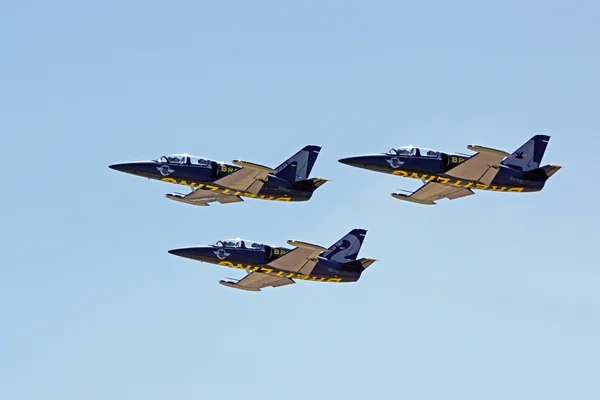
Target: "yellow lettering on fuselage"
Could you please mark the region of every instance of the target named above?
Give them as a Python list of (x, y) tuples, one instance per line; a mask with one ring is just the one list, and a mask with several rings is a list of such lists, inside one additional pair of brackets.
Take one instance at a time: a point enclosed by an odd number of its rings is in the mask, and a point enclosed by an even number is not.
[(236, 191), (234, 192), (230, 189), (208, 184), (198, 183), (194, 182), (190, 182), (183, 180), (179, 180), (172, 178), (165, 177), (161, 179), (161, 181), (175, 184), (179, 184), (191, 187), (198, 189), (208, 190), (219, 193), (229, 195), (260, 199), (264, 200), (279, 201), (292, 201), (291, 197), (287, 196), (277, 197), (273, 196), (259, 195), (251, 193), (245, 192)]
[(272, 268), (260, 267), (247, 264), (246, 265), (238, 263), (236, 264), (226, 261), (220, 261), (218, 265), (234, 268), (242, 269), (246, 270), (250, 272), (255, 272), (267, 275), (278, 277), (283, 277), (287, 278), (294, 279), (308, 280), (318, 282), (327, 282), (338, 283), (342, 281), (342, 278), (327, 278), (314, 276), (295, 273), (291, 272), (286, 275), (286, 272), (282, 271), (274, 271)]
[[(511, 187), (511, 188), (504, 186), (492, 186), (475, 182), (471, 182), (448, 177), (433, 175), (411, 173), (401, 170), (395, 170), (391, 174), (399, 176), (439, 183), (446, 185), (468, 189), (469, 188), (479, 190), (486, 190), (504, 192), (521, 192), (525, 189), (522, 187)], [(465, 159), (460, 159), (461, 163)]]
[(276, 248), (274, 249), (273, 250), (273, 254), (277, 256), (282, 256), (288, 252), (289, 251), (285, 250)]

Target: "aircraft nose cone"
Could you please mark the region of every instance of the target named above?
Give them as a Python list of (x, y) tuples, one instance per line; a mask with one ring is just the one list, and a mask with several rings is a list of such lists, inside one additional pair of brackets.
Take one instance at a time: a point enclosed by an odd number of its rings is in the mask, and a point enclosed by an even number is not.
[(360, 162), (361, 157), (346, 157), (348, 158), (343, 158), (338, 160), (340, 163), (351, 166), (358, 166), (363, 163)]
[(122, 172), (129, 173), (131, 173), (133, 170), (129, 164), (125, 163), (119, 163), (121, 164), (117, 164), (109, 165), (109, 168)]
[(199, 248), (179, 248), (181, 249), (176, 249), (168, 250), (168, 253), (181, 257), (186, 258), (197, 260), (201, 259), (203, 257), (204, 253), (203, 249)]
[(168, 253), (178, 256), (185, 257), (186, 254), (189, 254), (189, 250), (187, 249), (171, 249), (173, 250), (168, 250)]

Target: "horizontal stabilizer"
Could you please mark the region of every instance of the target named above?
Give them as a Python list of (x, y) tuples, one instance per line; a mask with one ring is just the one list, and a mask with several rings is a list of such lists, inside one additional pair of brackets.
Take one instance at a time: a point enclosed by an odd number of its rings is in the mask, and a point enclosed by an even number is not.
[(547, 179), (549, 178), (557, 172), (562, 168), (562, 166), (556, 165), (547, 165), (541, 168), (542, 169), (543, 169), (547, 177)]
[(232, 162), (234, 165), (242, 167), (251, 169), (264, 171), (268, 173), (274, 173), (276, 172), (272, 169), (268, 167), (262, 165), (249, 162), (240, 160), (233, 160)]
[(542, 167), (529, 170), (524, 173), (523, 178), (524, 179), (535, 181), (540, 181), (544, 182), (561, 169), (563, 167), (556, 165), (547, 165)]
[(303, 180), (299, 181), (296, 181), (293, 186), (294, 188), (311, 191), (314, 191), (328, 181), (327, 179), (323, 178), (312, 178), (310, 179)]
[(358, 260), (361, 264), (364, 270), (365, 269), (367, 268), (377, 261), (376, 259), (368, 258), (362, 258)]

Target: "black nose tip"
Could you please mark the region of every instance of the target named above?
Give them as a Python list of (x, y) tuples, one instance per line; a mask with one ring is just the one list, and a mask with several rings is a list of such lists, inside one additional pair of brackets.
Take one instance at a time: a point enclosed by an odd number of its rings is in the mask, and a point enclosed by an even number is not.
[(181, 248), (177, 249), (167, 250), (169, 251), (167, 252), (173, 255), (185, 258), (189, 258), (194, 259), (199, 255), (197, 249), (191, 248)]
[(126, 170), (125, 164), (112, 164), (114, 165), (109, 165), (109, 169), (110, 167), (111, 169), (123, 172), (127, 171)]
[(338, 160), (340, 163), (351, 166), (356, 166), (360, 164), (360, 157), (346, 157), (348, 158), (343, 158)]

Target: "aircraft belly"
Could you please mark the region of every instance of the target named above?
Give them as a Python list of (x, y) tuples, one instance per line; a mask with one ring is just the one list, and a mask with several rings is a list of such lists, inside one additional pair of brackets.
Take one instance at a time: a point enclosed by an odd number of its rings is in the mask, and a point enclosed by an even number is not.
[(286, 278), (296, 280), (303, 280), (315, 282), (354, 282), (358, 280), (358, 274), (350, 274), (340, 271), (340, 274), (335, 275), (322, 270), (318, 271), (313, 270), (310, 275), (306, 275), (299, 272), (292, 272), (274, 268), (266, 264), (251, 264), (244, 262), (235, 262), (224, 260), (217, 263), (218, 265), (233, 268), (244, 270), (249, 273), (258, 273), (268, 275), (272, 277)]
[[(481, 190), (503, 192), (532, 192), (539, 191), (543, 188), (543, 184), (539, 184), (535, 182), (517, 179), (518, 178), (509, 179), (501, 174), (494, 174), (495, 176), (491, 183), (486, 183), (470, 179), (462, 179), (444, 174), (433, 174), (420, 171), (396, 169), (393, 174), (398, 176), (421, 180), (425, 184), (429, 182), (433, 182), (452, 187), (476, 190)], [(489, 181), (489, 176), (486, 180)]]
[(306, 201), (310, 199), (312, 195), (312, 193), (291, 189), (281, 187), (277, 187), (265, 184), (261, 189), (259, 193), (259, 196), (278, 198), (288, 198), (292, 201)]

